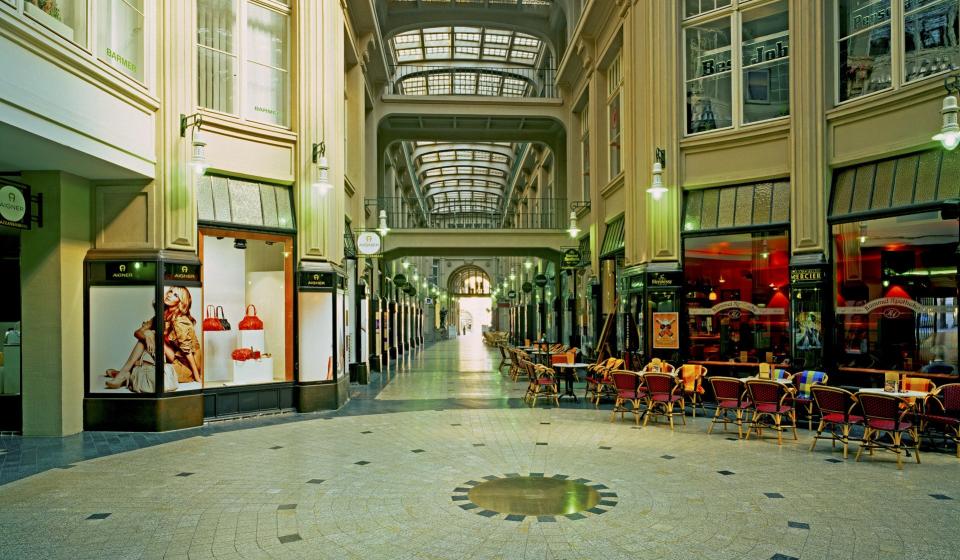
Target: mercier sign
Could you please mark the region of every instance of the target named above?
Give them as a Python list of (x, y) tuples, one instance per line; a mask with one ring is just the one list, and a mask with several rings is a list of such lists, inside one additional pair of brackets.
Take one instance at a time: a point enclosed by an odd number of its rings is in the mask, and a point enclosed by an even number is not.
[(12, 227), (20, 229), (30, 229), (31, 225), (31, 210), (30, 206), (31, 200), (29, 186), (5, 183), (0, 183), (0, 225)]

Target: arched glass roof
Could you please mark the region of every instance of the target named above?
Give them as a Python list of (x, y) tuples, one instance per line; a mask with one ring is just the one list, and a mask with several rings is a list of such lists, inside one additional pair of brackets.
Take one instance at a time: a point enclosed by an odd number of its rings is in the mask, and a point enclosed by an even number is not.
[(471, 95), (517, 97), (523, 97), (529, 95), (533, 87), (532, 81), (524, 77), (490, 69), (485, 70), (461, 68), (452, 69), (437, 68), (401, 77), (397, 82), (399, 95)]
[(415, 29), (397, 34), (391, 38), (390, 43), (396, 62), (402, 64), (427, 64), (440, 61), (475, 61), (486, 63), (508, 64), (523, 67), (533, 67), (538, 63), (544, 49), (544, 43), (535, 36), (510, 30), (481, 27), (448, 26)]
[(416, 174), (431, 213), (438, 214), (467, 213), (497, 213), (501, 208), (515, 153), (514, 144), (504, 142), (470, 143), (435, 142), (420, 141), (410, 143)]

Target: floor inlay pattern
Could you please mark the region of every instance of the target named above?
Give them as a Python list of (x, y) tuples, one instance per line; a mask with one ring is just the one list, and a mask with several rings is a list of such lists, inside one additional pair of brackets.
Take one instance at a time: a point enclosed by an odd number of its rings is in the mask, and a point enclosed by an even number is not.
[[(475, 484), (471, 481), (454, 489), (452, 500), (459, 503), (459, 507), (466, 510), (482, 508), (478, 513), (492, 511), (504, 515), (506, 521), (521, 521), (529, 516), (541, 522), (556, 522), (555, 516), (566, 516), (585, 511), (602, 514), (617, 504), (617, 495), (602, 484), (592, 484), (586, 479), (571, 480), (568, 475), (558, 474), (547, 477), (544, 473), (530, 473), (527, 477), (516, 473), (508, 473), (502, 476), (491, 475), (482, 477), (487, 481)], [(579, 516), (573, 519), (581, 519), (585, 516)]]

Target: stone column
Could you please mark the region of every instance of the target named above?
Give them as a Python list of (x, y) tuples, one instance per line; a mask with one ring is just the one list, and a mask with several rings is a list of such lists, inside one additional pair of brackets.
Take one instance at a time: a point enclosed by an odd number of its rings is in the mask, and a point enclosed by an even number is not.
[(28, 172), (23, 174), (23, 181), (31, 185), (32, 194), (43, 194), (44, 227), (36, 227), (21, 234), (21, 280), (22, 300), (29, 305), (22, 310), (22, 364), (23, 434), (27, 436), (67, 436), (83, 430), (84, 358), (84, 259), (91, 246), (91, 190), (86, 180), (62, 172)]

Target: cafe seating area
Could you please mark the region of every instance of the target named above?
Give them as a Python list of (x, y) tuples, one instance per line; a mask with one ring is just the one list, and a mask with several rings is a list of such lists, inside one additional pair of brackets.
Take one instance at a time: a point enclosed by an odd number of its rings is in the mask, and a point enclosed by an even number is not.
[[(624, 359), (612, 357), (590, 363), (577, 363), (578, 349), (557, 344), (535, 343), (517, 347), (501, 342), (500, 349), (513, 381), (524, 379), (529, 383), (523, 400), (533, 408), (542, 400), (558, 408), (566, 398), (580, 402), (572, 388), (581, 384), (583, 405), (599, 410), (610, 402), (609, 422), (624, 421), (629, 412), (636, 428), (666, 426), (672, 430), (687, 425), (686, 415), (696, 418), (697, 409), (710, 420), (705, 432), (710, 436), (718, 424), (724, 432), (735, 425), (738, 439), (768, 441), (775, 432), (777, 446), (783, 445), (784, 433), (795, 442), (802, 439), (797, 427), (806, 427), (810, 438), (809, 452), (818, 452), (817, 442), (830, 441), (832, 450), (841, 445), (844, 460), (849, 457), (851, 443), (857, 444), (855, 462), (872, 460), (878, 451), (892, 453), (901, 470), (907, 457), (919, 464), (921, 447), (940, 450), (960, 444), (960, 383), (948, 383), (937, 387), (931, 379), (886, 371), (883, 388), (831, 386), (828, 372), (802, 369), (794, 372), (766, 363), (755, 364), (755, 374), (744, 377), (710, 374), (708, 367), (698, 363), (673, 364), (656, 357), (635, 370), (625, 368)], [(567, 381), (567, 391), (561, 390), (561, 382)], [(955, 452), (960, 459), (960, 447)]]

